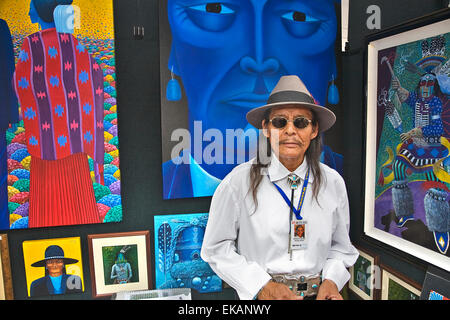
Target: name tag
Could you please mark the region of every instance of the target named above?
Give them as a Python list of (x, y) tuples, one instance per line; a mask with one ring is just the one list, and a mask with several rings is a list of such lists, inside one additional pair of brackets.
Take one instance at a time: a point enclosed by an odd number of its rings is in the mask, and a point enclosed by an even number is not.
[(303, 250), (307, 248), (307, 221), (303, 219), (301, 220), (293, 220), (291, 223), (291, 250)]

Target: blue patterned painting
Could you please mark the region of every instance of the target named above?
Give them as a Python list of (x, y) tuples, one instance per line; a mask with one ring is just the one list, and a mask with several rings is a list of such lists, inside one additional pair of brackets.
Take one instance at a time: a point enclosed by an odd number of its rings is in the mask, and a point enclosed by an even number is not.
[(217, 276), (206, 262), (201, 259), (200, 254), (203, 239), (208, 218), (208, 213), (191, 214), (162, 215), (154, 217), (155, 241), (155, 257), (156, 289), (179, 288), (191, 288), (201, 293), (214, 292), (222, 291), (222, 280)]

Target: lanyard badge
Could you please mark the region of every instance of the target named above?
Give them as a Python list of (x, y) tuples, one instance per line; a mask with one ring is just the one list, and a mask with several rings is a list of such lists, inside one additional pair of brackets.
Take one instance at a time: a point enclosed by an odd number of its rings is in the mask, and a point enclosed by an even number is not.
[[(305, 175), (300, 197), (299, 202), (296, 209), (293, 203), (295, 190), (298, 189), (300, 178), (294, 174), (290, 174), (288, 177), (288, 182), (290, 186), (292, 191), (291, 196), (291, 201), (279, 186), (273, 183), (283, 198), (290, 208), (290, 216), (289, 220), (290, 224), (289, 237), (288, 253), (290, 254), (290, 258), (292, 259), (292, 250), (306, 249), (306, 234), (306, 220), (301, 216), (301, 212), (305, 197), (307, 189), (310, 171), (309, 167)], [(292, 219), (294, 212), (296, 219)]]

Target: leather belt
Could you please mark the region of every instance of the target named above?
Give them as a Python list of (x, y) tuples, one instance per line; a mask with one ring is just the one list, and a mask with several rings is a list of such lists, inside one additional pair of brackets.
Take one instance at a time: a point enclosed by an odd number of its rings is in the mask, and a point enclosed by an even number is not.
[(321, 275), (319, 274), (314, 275), (310, 276), (299, 275), (285, 274), (271, 274), (272, 280), (278, 283), (286, 284), (296, 295), (301, 296), (308, 297), (312, 296), (317, 295), (321, 282)]

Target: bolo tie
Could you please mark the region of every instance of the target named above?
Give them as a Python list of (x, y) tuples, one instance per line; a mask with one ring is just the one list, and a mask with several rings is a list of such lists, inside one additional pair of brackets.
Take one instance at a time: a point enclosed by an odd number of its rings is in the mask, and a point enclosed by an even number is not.
[(296, 174), (292, 173), (288, 175), (288, 184), (290, 185), (291, 191), (290, 211), (289, 218), (289, 239), (288, 252), (290, 255), (290, 260), (292, 260), (291, 237), (292, 230), (291, 225), (294, 209), (294, 194), (296, 189), (297, 191), (298, 187), (298, 183), (300, 179)]

